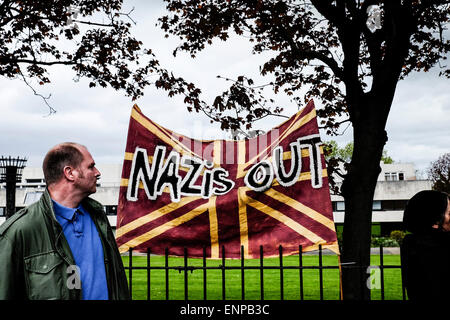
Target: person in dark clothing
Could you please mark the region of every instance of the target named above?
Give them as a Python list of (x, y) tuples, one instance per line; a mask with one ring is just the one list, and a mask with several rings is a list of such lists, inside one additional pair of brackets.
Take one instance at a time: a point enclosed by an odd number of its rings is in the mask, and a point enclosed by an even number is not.
[(418, 193), (409, 200), (404, 211), (403, 223), (405, 228), (408, 233), (403, 240), (401, 246), (402, 279), (407, 291), (409, 300), (441, 300), (450, 298), (450, 277), (448, 274), (450, 271), (450, 202), (448, 194), (438, 191), (426, 190)]

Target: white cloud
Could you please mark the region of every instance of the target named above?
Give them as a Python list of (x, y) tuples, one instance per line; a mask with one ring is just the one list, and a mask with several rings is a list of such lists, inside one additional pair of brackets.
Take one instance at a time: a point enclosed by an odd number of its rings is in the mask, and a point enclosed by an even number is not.
[(414, 162), (418, 170), (425, 170), (429, 164), (443, 154), (450, 151), (450, 93), (448, 89), (448, 79), (437, 77), (436, 69), (429, 73), (415, 74), (403, 81), (399, 82), (387, 125), (389, 140), (386, 147), (393, 159), (404, 162)]

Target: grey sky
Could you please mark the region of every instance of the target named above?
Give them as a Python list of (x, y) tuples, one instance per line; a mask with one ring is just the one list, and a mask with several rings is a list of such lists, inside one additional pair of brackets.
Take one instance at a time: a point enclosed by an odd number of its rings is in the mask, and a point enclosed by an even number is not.
[[(100, 88), (89, 88), (86, 79), (74, 83), (72, 70), (62, 67), (52, 67), (50, 75), (52, 84), (44, 86), (34, 86), (42, 94), (53, 94), (49, 102), (58, 112), (47, 117), (48, 110), (40, 98), (33, 95), (32, 91), (21, 81), (0, 78), (0, 155), (25, 156), (29, 158), (28, 166), (40, 166), (44, 155), (49, 148), (62, 141), (75, 141), (86, 145), (98, 163), (122, 163), (130, 113), (133, 102), (121, 92)], [(450, 152), (450, 99), (449, 80), (437, 77), (436, 72), (412, 75), (399, 83), (387, 126), (389, 140), (386, 146), (389, 155), (396, 161), (415, 163), (417, 169), (424, 170), (443, 153)], [(185, 54), (180, 54), (173, 59), (172, 52), (176, 45), (176, 39), (165, 39), (162, 31), (155, 27), (156, 19), (165, 12), (160, 1), (125, 1), (125, 11), (134, 6), (133, 18), (138, 24), (133, 28), (137, 38), (143, 40), (145, 47), (151, 47), (163, 66), (193, 82), (202, 89), (205, 99), (210, 100), (230, 84), (215, 77), (219, 75), (232, 78), (242, 74), (250, 74), (257, 80), (259, 65), (268, 57), (251, 55), (251, 45), (244, 39), (232, 39), (228, 43), (216, 41), (213, 46), (200, 53), (194, 61)], [(204, 114), (189, 113), (180, 98), (167, 98), (164, 92), (149, 88), (145, 92), (145, 96), (135, 102), (148, 117), (167, 128), (192, 137), (208, 139), (218, 139), (227, 137), (217, 124), (211, 125)], [(278, 105), (285, 107), (284, 114), (289, 116), (295, 113), (298, 107), (292, 104), (285, 96), (275, 96)], [(255, 126), (266, 131), (282, 122), (283, 118), (270, 118)], [(335, 139), (341, 145), (351, 141), (351, 127), (342, 136), (330, 137), (322, 134), (322, 140)], [(316, 106), (320, 107), (320, 103), (316, 100)]]

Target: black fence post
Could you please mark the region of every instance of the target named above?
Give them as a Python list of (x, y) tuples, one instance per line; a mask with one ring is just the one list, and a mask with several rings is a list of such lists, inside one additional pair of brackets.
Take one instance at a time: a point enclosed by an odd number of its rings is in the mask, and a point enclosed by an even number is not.
[(206, 300), (207, 298), (207, 276), (206, 259), (206, 247), (203, 247), (203, 299)]
[(302, 249), (302, 245), (299, 245), (299, 272), (300, 290), (300, 300), (304, 300), (303, 280), (303, 258)]
[(132, 298), (132, 268), (133, 270), (132, 263), (132, 248), (130, 248), (129, 251), (129, 289), (130, 295)]
[(383, 246), (384, 245), (380, 244), (380, 275), (381, 293), (381, 300), (385, 300), (384, 279), (384, 259)]
[(264, 300), (264, 274), (263, 251), (263, 247), (264, 246), (260, 245), (260, 299), (263, 300)]
[(284, 298), (284, 286), (283, 269), (283, 258), (282, 247), (280, 244), (279, 249), (279, 255), (280, 273), (280, 300), (283, 300)]
[(242, 244), (241, 249), (241, 299), (244, 300), (245, 300), (245, 280), (244, 255), (244, 247)]
[(222, 246), (222, 300), (225, 300), (226, 296), (225, 281), (225, 248), (226, 247)]
[(401, 278), (400, 276), (401, 281), (402, 291), (402, 298), (405, 302), (406, 298), (406, 288), (403, 281), (403, 267), (400, 268), (401, 274)]
[(319, 274), (320, 292), (320, 299), (322, 302), (323, 298), (323, 267), (322, 250), (322, 246), (323, 245), (319, 244)]
[(185, 299), (187, 302), (188, 298), (188, 260), (187, 249), (185, 246), (184, 251), (184, 293)]
[(166, 294), (166, 300), (169, 300), (169, 274), (168, 257), (168, 248), (165, 248), (165, 272)]
[(150, 293), (151, 293), (150, 288), (151, 271), (150, 262), (150, 248), (147, 248), (147, 300), (151, 300)]

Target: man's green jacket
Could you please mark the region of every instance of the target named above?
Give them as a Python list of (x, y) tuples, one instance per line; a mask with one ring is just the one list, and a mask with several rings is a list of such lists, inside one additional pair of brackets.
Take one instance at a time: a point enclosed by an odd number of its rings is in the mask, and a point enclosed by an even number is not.
[[(47, 189), (39, 201), (16, 213), (0, 226), (0, 299), (65, 299), (77, 300), (82, 299), (82, 291), (73, 256), (62, 229), (55, 216), (50, 196)], [(83, 207), (89, 212), (97, 228), (103, 246), (105, 267), (109, 294), (111, 300), (129, 299), (129, 294), (126, 277), (122, 261), (110, 226), (101, 204), (87, 197), (82, 203)]]

